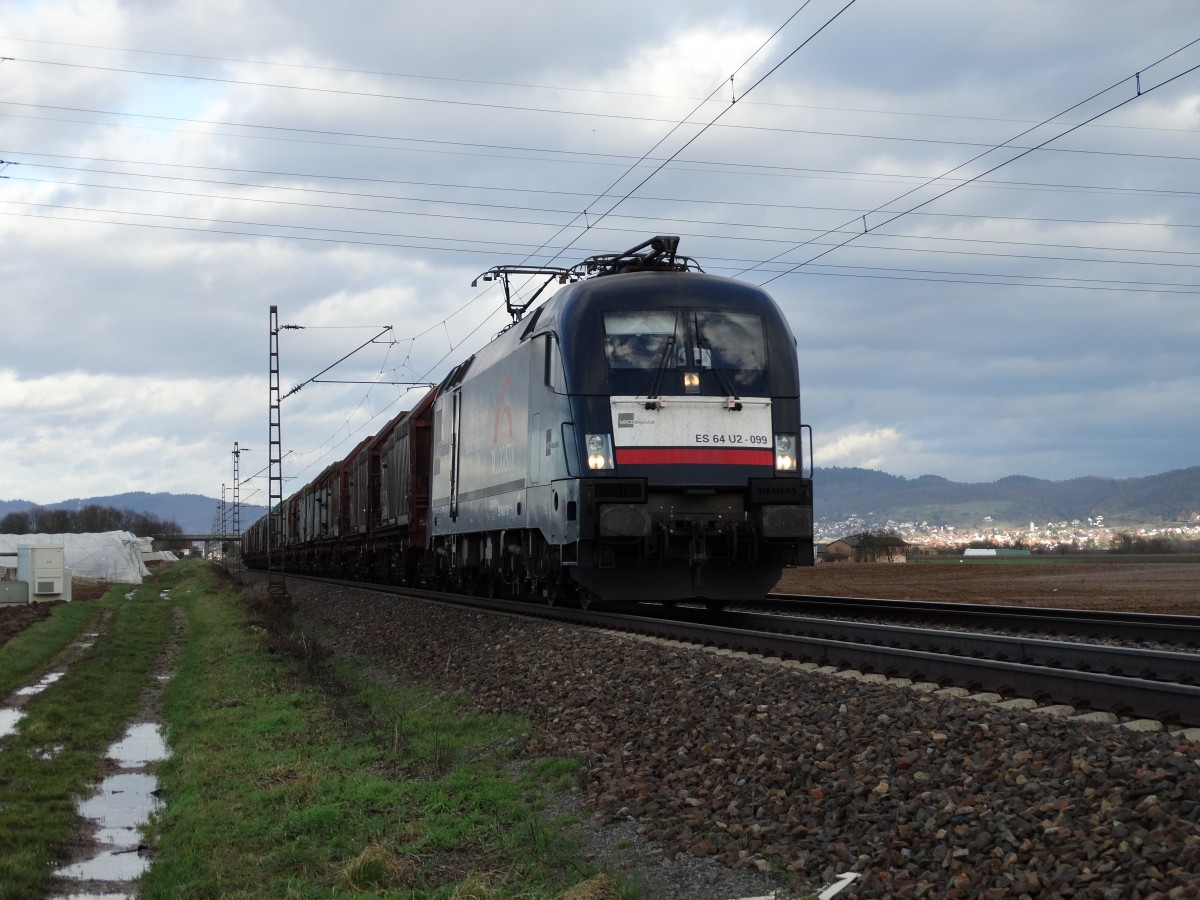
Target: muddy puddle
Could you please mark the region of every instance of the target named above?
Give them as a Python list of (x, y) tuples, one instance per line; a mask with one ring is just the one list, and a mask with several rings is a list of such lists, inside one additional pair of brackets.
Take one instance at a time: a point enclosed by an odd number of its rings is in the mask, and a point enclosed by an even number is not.
[(111, 746), (108, 752), (108, 758), (114, 760), (120, 767), (128, 769), (144, 767), (150, 763), (165, 761), (170, 754), (160, 726), (156, 723), (147, 722), (130, 725), (123, 739)]
[[(167, 643), (151, 677), (151, 686), (142, 699), (140, 711), (119, 740), (108, 748), (103, 769), (108, 775), (76, 802), (80, 823), (68, 860), (53, 871), (54, 880), (49, 900), (131, 900), (138, 895), (137, 882), (151, 864), (150, 850), (143, 844), (143, 830), (163, 805), (155, 768), (170, 755), (161, 725), (155, 721), (158, 702), (173, 673), (173, 663), (185, 625), (182, 610), (175, 610), (175, 637)], [(103, 636), (103, 632), (88, 632), (66, 647), (53, 664), (53, 670), (0, 701), (0, 740), (19, 732), (27, 703), (65, 677), (75, 663)], [(51, 759), (65, 748), (56, 745), (43, 750), (38, 758)]]
[(99, 633), (85, 633), (79, 639), (67, 647), (56, 662), (56, 668), (42, 676), (36, 683), (16, 689), (4, 702), (0, 709), (0, 739), (15, 734), (24, 715), (24, 706), (33, 698), (45, 691), (65, 676), (70, 665), (85, 651), (93, 645)]
[[(170, 640), (152, 676), (153, 685), (143, 698), (141, 717), (127, 726), (123, 736), (108, 748), (105, 759), (110, 774), (76, 805), (83, 824), (72, 859), (54, 871), (54, 891), (48, 900), (131, 900), (138, 895), (137, 882), (151, 865), (151, 851), (143, 841), (143, 830), (164, 806), (155, 771), (158, 764), (168, 759), (170, 753), (161, 724), (153, 720), (161, 693), (173, 675), (173, 660), (179, 644)], [(184, 623), (181, 612), (176, 613), (176, 636), (182, 633)]]
[(10, 735), (15, 733), (19, 722), (25, 714), (21, 710), (13, 708), (0, 708), (0, 738)]
[(59, 900), (98, 900), (102, 898), (135, 896), (133, 884), (149, 868), (150, 860), (142, 843), (141, 830), (161, 807), (157, 777), (141, 769), (168, 758), (169, 752), (159, 724), (150, 722), (131, 724), (122, 739), (109, 748), (107, 758), (122, 771), (103, 779), (94, 793), (78, 805), (78, 814), (92, 825), (89, 856), (55, 870), (55, 877), (78, 884), (80, 889), (54, 896)]
[(17, 689), (8, 699), (6, 705), (0, 708), (0, 739), (16, 733), (20, 722), (24, 717), (24, 705), (32, 698), (45, 691), (65, 675), (66, 671), (53, 671), (43, 676), (37, 683)]
[(62, 678), (66, 674), (63, 670), (49, 673), (41, 678), (37, 684), (21, 688), (15, 691), (15, 695), (19, 697), (31, 697), (41, 693)]
[[(92, 794), (78, 803), (78, 814), (88, 825), (86, 856), (57, 869), (54, 874), (60, 885), (71, 885), (66, 891), (52, 895), (52, 900), (119, 900), (136, 897), (136, 882), (151, 864), (143, 850), (141, 830), (161, 807), (157, 777), (144, 769), (168, 759), (169, 751), (160, 724), (147, 721), (130, 724), (121, 739), (111, 745), (105, 756), (115, 772), (100, 783)], [(15, 691), (8, 701), (14, 705), (0, 708), (0, 738), (16, 733), (25, 714), (23, 707), (28, 700), (48, 689), (65, 675), (65, 671), (55, 671), (43, 676), (37, 683)], [(38, 758), (50, 759), (64, 748), (56, 746), (44, 751)], [(169, 674), (155, 677), (160, 686), (169, 678)]]

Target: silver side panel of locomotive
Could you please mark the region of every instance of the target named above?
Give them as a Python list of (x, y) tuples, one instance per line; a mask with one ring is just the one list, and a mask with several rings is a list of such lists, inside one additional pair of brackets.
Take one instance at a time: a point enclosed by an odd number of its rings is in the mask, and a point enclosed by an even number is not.
[[(567, 457), (576, 451), (569, 398), (562, 391), (561, 365), (549, 334), (518, 341), (515, 335), (500, 339), (476, 357), (459, 383), (446, 383), (434, 403), (430, 527), (433, 543), (452, 535), (523, 529), (538, 530), (550, 546), (578, 541), (578, 469)], [(483, 560), (460, 560), (469, 564), (485, 561), (498, 548), (478, 548)]]

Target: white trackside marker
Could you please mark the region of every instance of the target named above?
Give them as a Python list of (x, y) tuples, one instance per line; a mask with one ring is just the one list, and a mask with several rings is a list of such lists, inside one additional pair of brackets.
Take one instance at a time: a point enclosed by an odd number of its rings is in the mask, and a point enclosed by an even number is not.
[(860, 873), (844, 873), (837, 876), (837, 880), (822, 891), (817, 896), (818, 900), (831, 900), (855, 880), (860, 877)]

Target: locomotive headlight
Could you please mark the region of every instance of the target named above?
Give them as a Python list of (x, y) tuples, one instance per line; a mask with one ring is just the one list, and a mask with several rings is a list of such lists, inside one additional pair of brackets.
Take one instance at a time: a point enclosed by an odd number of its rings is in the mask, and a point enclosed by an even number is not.
[(796, 444), (796, 436), (792, 434), (776, 433), (774, 437), (775, 465), (776, 471), (795, 471), (797, 467)]
[(683, 383), (686, 393), (691, 394), (699, 393), (700, 378), (699, 373), (693, 372), (685, 372), (683, 376)]
[(613, 457), (611, 435), (606, 434), (587, 434), (585, 438), (585, 444), (587, 455), (587, 462), (589, 470), (608, 470), (613, 468)]

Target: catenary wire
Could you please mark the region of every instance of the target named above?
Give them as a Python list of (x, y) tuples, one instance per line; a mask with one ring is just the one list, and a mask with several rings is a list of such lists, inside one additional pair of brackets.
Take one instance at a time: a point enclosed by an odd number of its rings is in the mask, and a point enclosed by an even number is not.
[[(144, 179), (156, 179), (225, 187), (239, 187), (288, 192), (447, 206), (570, 215), (576, 215), (573, 209), (412, 196), (343, 191), (306, 186), (266, 185), (250, 182), (237, 182), (79, 167), (34, 164), (36, 168)], [(262, 197), (245, 197), (95, 183), (43, 178), (18, 174), (7, 177), (14, 182), (23, 182), (101, 188), (106, 190), (133, 191), (162, 195), (286, 205), (322, 209), (421, 216), (427, 215), (454, 218), (441, 214), (337, 205), (303, 201), (278, 200)], [(1200, 223), (1025, 216), (955, 212), (910, 211), (904, 214), (937, 218), (1142, 227), (1191, 229), (1200, 228)], [(642, 196), (631, 199), (642, 202), (688, 203), (776, 210), (850, 213), (856, 217), (877, 212), (887, 215), (901, 211), (882, 208), (871, 210), (809, 205)], [(665, 221), (772, 229), (796, 228), (760, 223), (686, 219), (674, 217)], [(443, 185), (463, 190), (494, 191), (581, 196), (577, 193), (512, 188), (500, 189), (467, 185)], [(475, 216), (477, 220), (511, 223), (510, 219), (485, 219)], [(621, 196), (604, 194), (604, 198)], [(650, 218), (625, 215), (631, 218)], [(530, 224), (552, 225), (539, 222)]]
[[(1138, 87), (1136, 95), (1125, 99), (1089, 117), (1085, 123), (1072, 125), (1031, 148), (1015, 148), (1009, 140), (995, 148), (1021, 149), (1018, 154), (978, 173), (977, 177), (983, 177), (1026, 156), (1043, 146), (1060, 139), (1086, 124), (1112, 112), (1200, 68), (1200, 65), (1193, 66), (1150, 87), (1143, 89), (1140, 82), (1141, 72), (1149, 70), (1198, 43), (1200, 39), (1195, 39), (1157, 60), (1133, 76), (1129, 76), (1071, 106), (1067, 109), (1044, 120), (1042, 124), (1049, 124), (1057, 119), (1078, 109), (1095, 99), (1136, 78)], [(908, 210), (892, 214), (880, 225), (886, 225), (972, 183), (973, 179), (950, 186), (934, 197), (923, 201)], [(914, 188), (895, 198), (873, 211), (877, 212), (885, 206), (889, 206), (916, 192), (923, 185)], [(983, 153), (953, 168), (944, 174), (949, 175), (987, 155)], [(792, 268), (810, 263), (834, 251), (838, 247), (833, 247), (822, 252)], [(856, 239), (855, 235), (850, 235), (837, 246), (843, 246)], [(781, 273), (761, 283), (765, 285), (789, 273)], [(1032, 127), (1011, 140), (1019, 140), (1033, 131)], [(851, 224), (852, 220), (838, 227), (843, 229)], [(935, 184), (939, 179), (934, 177), (927, 184)], [(866, 230), (866, 215), (862, 219)]]
[[(366, 149), (384, 149), (379, 145), (352, 143), (334, 140), (317, 140), (317, 137), (346, 138), (375, 141), (468, 147), (479, 149), (497, 149), (536, 153), (559, 153), (572, 156), (590, 156), (588, 152), (533, 148), (499, 146), (392, 135), (303, 128), (296, 126), (243, 123), (149, 114), (0, 101), (0, 105), (83, 113), (121, 118), (144, 119), (218, 126), (265, 132), (270, 134), (220, 133), (220, 137), (293, 143), (312, 143), (330, 146), (348, 146)], [(909, 144), (926, 144), (973, 148), (995, 148), (997, 144), (981, 141), (968, 141), (943, 138), (790, 128), (785, 127), (696, 121), (581, 112), (580, 116), (592, 115), (652, 124), (689, 125), (737, 130), (859, 140), (892, 141)], [(1000, 146), (1021, 150), (1038, 149), (1057, 154), (1079, 154), (1092, 156), (1185, 161), (1196, 161), (1199, 157), (1187, 155), (1138, 153), (1077, 147), (1032, 147), (1008, 143)], [(213, 137), (212, 132), (183, 128), (156, 127), (118, 122), (100, 122), (3, 112), (0, 116), (92, 126), (165, 131)], [(274, 134), (286, 132), (308, 137), (285, 137)], [(1085, 127), (1089, 122), (1076, 125), (1074, 129)]]
[[(0, 40), (123, 53), (170, 57), (178, 59), (237, 64), (365, 76), (408, 79), (479, 86), (500, 87), (663, 100), (696, 101), (697, 97), (668, 95), (564, 85), (553, 85), (432, 75), (424, 73), (379, 71), (330, 66), (151, 50), (23, 37), (12, 35), (0, 35)], [(989, 116), (919, 112), (901, 110), (803, 104), (748, 100), (744, 104), (777, 109), (798, 109), (832, 112), (1011, 124), (1033, 124), (1028, 120)], [(1091, 124), (1090, 128), (1135, 131), (1157, 131), (1167, 133), (1194, 133), (1193, 129), (1121, 124)], [(303, 90), (306, 86), (296, 85), (296, 89)]]

